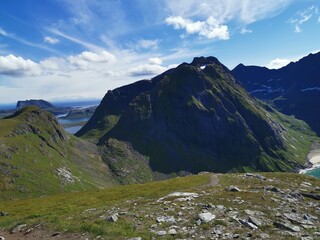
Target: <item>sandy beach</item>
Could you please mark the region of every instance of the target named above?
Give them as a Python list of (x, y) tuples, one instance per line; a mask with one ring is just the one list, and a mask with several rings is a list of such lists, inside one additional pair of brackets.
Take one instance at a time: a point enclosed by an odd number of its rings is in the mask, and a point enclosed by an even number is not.
[(302, 169), (298, 172), (301, 174), (303, 174), (307, 172), (308, 171), (312, 170), (316, 168), (320, 168), (320, 145), (318, 144), (314, 144), (310, 152), (307, 157), (307, 161), (312, 165), (311, 167), (304, 169)]

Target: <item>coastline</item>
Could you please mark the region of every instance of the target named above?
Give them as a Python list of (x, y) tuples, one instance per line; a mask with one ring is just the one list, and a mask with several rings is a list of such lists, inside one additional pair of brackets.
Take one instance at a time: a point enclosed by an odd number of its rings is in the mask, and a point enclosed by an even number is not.
[(318, 143), (313, 145), (310, 152), (307, 157), (307, 168), (301, 169), (299, 170), (299, 174), (304, 174), (312, 170), (320, 168), (320, 143), (319, 145)]

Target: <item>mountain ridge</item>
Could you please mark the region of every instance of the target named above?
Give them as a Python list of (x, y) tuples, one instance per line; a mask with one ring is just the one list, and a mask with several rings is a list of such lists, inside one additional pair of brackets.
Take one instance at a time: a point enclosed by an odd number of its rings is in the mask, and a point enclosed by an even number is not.
[[(137, 152), (148, 157), (150, 166), (153, 170), (167, 173), (183, 171), (199, 172), (204, 170), (223, 172), (227, 171), (278, 170), (286, 171), (294, 169), (304, 164), (303, 160), (286, 161), (288, 157), (285, 152), (292, 152), (286, 139), (283, 134), (292, 133), (280, 124), (286, 117), (280, 115), (270, 108), (267, 112), (263, 106), (248, 95), (237, 82), (229, 70), (214, 57), (201, 57), (194, 59), (192, 63), (184, 63), (146, 82), (138, 82), (108, 92), (90, 121), (76, 135), (95, 142), (102, 147), (111, 139), (116, 139), (123, 144), (130, 143)], [(123, 98), (119, 101), (123, 104), (117, 113), (112, 107), (117, 106), (116, 101)], [(144, 88), (132, 91), (134, 84), (142, 84)], [(304, 149), (300, 154), (305, 155), (309, 146), (306, 140)], [(97, 127), (102, 121), (106, 124), (101, 128)], [(118, 98), (112, 99), (117, 92)], [(278, 115), (277, 120), (271, 115)], [(305, 130), (309, 127), (301, 125)]]
[(265, 101), (281, 112), (282, 112), (288, 115), (293, 115), (297, 118), (306, 121), (315, 132), (319, 135), (320, 133), (320, 113), (316, 109), (318, 108), (317, 104), (320, 100), (320, 74), (319, 70), (320, 64), (320, 52), (314, 54), (310, 54), (296, 62), (292, 62), (285, 66), (279, 69), (269, 69), (264, 67), (239, 65), (231, 71), (245, 89), (253, 96)]
[(114, 185), (118, 183), (114, 178), (111, 171), (105, 163), (101, 160), (100, 153), (97, 147), (93, 144), (77, 138), (65, 132), (58, 123), (54, 115), (39, 108), (34, 106), (30, 106), (17, 111), (16, 113), (12, 115), (0, 120), (0, 163), (1, 167), (0, 172), (0, 196), (2, 199), (9, 198), (15, 199), (16, 198), (38, 196), (44, 196), (62, 192), (99, 188)]

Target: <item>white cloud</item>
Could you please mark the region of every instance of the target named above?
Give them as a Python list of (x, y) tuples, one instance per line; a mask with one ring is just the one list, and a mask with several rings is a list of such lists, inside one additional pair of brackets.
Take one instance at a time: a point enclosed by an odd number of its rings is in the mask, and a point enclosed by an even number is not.
[(287, 59), (283, 59), (278, 58), (271, 60), (266, 66), (267, 68), (272, 69), (278, 69), (284, 66), (285, 66), (291, 62), (291, 60)]
[(169, 16), (165, 21), (168, 25), (172, 25), (176, 29), (185, 29), (188, 34), (198, 34), (198, 35), (206, 37), (210, 39), (216, 39), (225, 40), (229, 39), (229, 34), (228, 27), (225, 25), (219, 25), (218, 21), (212, 17), (210, 17), (205, 21), (195, 21), (195, 22), (189, 19), (186, 19), (180, 16)]
[(68, 61), (73, 65), (77, 66), (83, 69), (83, 68), (87, 68), (90, 64), (103, 63), (111, 63), (116, 61), (116, 57), (112, 54), (106, 51), (101, 51), (100, 53), (96, 53), (87, 51), (86, 51), (74, 56), (70, 56), (68, 57)]
[(48, 28), (47, 30), (52, 33), (57, 35), (58, 36), (62, 37), (70, 41), (78, 44), (89, 49), (90, 50), (95, 52), (104, 51), (105, 49), (97, 45), (87, 42), (83, 40), (69, 35), (64, 33), (61, 31), (57, 29), (53, 28)]
[(187, 33), (192, 34), (196, 33), (211, 39), (220, 39), (225, 40), (229, 38), (228, 24), (232, 21), (240, 23), (242, 25), (247, 25), (262, 19), (268, 18), (277, 15), (289, 5), (294, 0), (270, 0), (266, 1), (256, 0), (202, 0), (201, 2), (194, 0), (174, 0), (176, 1), (166, 0), (167, 6), (173, 17), (169, 17), (166, 19), (166, 23), (173, 26), (176, 29), (185, 29)]
[(142, 39), (137, 42), (136, 47), (138, 49), (150, 49), (154, 50), (158, 49), (158, 45), (159, 41), (158, 39), (148, 40), (150, 39)]
[(181, 16), (185, 18), (202, 18), (206, 19), (212, 17), (217, 20), (220, 24), (226, 22), (230, 20), (238, 20), (245, 24), (249, 24), (262, 19), (273, 16), (277, 14), (290, 4), (294, 0), (270, 0), (266, 1), (256, 0), (223, 0), (225, 1), (217, 0), (203, 0), (200, 2), (196, 0), (177, 0), (173, 1), (169, 0), (166, 0), (167, 5), (172, 14), (176, 16)]
[[(294, 32), (297, 33), (303, 32), (302, 31), (301, 26), (312, 19), (313, 17), (319, 15), (319, 13), (318, 8), (314, 6), (311, 6), (306, 9), (302, 11), (298, 11), (295, 18), (291, 18), (289, 21), (294, 28)], [(319, 19), (318, 20), (319, 22)]]
[(60, 52), (59, 52), (54, 49), (52, 49), (44, 45), (39, 44), (32, 42), (29, 41), (24, 39), (24, 38), (19, 37), (12, 33), (7, 32), (3, 29), (0, 26), (0, 35), (18, 42), (23, 44), (29, 46), (41, 49), (61, 55)]
[(60, 42), (59, 39), (50, 37), (49, 36), (45, 36), (47, 37), (44, 37), (44, 41), (51, 44), (58, 44)]
[(8, 33), (4, 30), (1, 28), (0, 29), (0, 35), (4, 36), (8, 36)]
[(162, 59), (161, 59), (157, 57), (153, 58), (149, 58), (149, 63), (152, 64), (157, 65), (161, 65), (162, 63)]
[(158, 65), (150, 64), (143, 64), (145, 65), (140, 65), (136, 67), (129, 69), (128, 73), (129, 73), (130, 76), (135, 77), (154, 76), (159, 74), (168, 69), (166, 68)]
[(41, 70), (38, 64), (34, 62), (29, 59), (24, 59), (21, 57), (10, 54), (11, 55), (4, 56), (0, 56), (0, 74), (4, 75), (13, 76), (37, 76), (41, 74)]
[(242, 34), (252, 33), (252, 30), (250, 29), (245, 28), (247, 27), (243, 27), (240, 31), (241, 35)]

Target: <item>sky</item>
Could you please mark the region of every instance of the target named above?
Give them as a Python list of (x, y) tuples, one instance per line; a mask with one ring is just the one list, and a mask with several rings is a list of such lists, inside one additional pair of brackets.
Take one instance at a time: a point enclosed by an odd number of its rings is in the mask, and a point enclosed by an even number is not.
[(279, 68), (302, 57), (320, 51), (320, 0), (314, 0), (176, 0), (6, 0), (2, 0), (0, 10), (0, 105), (28, 99), (43, 99), (51, 101), (59, 101), (101, 99), (107, 91), (143, 79), (149, 79), (183, 62), (191, 62), (194, 57), (205, 56), (215, 56), (231, 70), (238, 64), (266, 66), (270, 68)]

